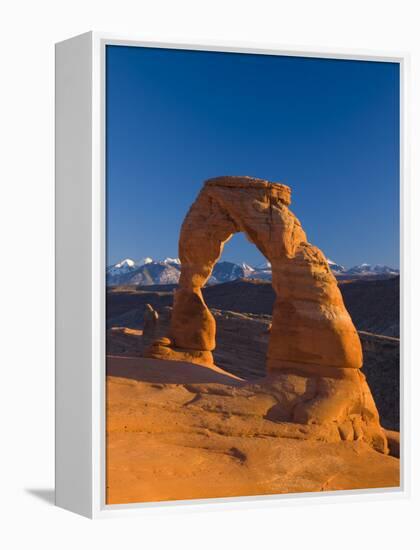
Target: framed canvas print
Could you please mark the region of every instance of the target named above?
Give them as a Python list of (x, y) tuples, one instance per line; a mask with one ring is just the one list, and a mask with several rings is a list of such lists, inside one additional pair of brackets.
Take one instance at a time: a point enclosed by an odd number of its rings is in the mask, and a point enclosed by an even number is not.
[(56, 45), (56, 504), (92, 518), (168, 505), (226, 505), (301, 497), (366, 499), (381, 492), (389, 498), (407, 491), (404, 446), (399, 444), (406, 420), (405, 362), (400, 364), (400, 272), (404, 276), (400, 219), (406, 196), (404, 138), (405, 56), (215, 44), (199, 45), (151, 43), (89, 32)]

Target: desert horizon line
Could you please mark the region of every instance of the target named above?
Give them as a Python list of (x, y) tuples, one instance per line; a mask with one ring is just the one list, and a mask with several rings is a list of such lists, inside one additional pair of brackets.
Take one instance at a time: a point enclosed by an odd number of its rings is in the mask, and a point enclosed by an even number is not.
[[(156, 258), (152, 256), (146, 256), (135, 259), (131, 255), (123, 258), (115, 262), (106, 262), (106, 266), (107, 268), (123, 266), (126, 262), (128, 266), (131, 261), (133, 266), (137, 266), (140, 267), (149, 263), (172, 263), (181, 264), (181, 261), (178, 256), (168, 256)], [(378, 267), (386, 267), (398, 271), (400, 270), (399, 264), (395, 265), (390, 265), (386, 263), (368, 262), (364, 261), (351, 265), (347, 263), (339, 263), (327, 256), (326, 255), (327, 262), (331, 265), (335, 265), (345, 270), (349, 270), (357, 267), (358, 268), (365, 266)], [(216, 263), (225, 262), (240, 265), (245, 265), (253, 269), (260, 268), (260, 270), (264, 264), (271, 268), (271, 264), (268, 259), (264, 259), (258, 263), (241, 260), (239, 261), (221, 257)]]

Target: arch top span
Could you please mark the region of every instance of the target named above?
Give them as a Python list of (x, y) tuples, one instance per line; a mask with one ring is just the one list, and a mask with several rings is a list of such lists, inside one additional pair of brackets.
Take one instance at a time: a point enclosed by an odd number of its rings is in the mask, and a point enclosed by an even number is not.
[(291, 188), (283, 183), (269, 181), (264, 179), (248, 176), (219, 176), (205, 180), (204, 184), (204, 188), (209, 187), (224, 187), (240, 189), (264, 189), (274, 191), (282, 202), (288, 206), (291, 202)]
[(211, 351), (215, 348), (216, 323), (204, 301), (201, 290), (208, 280), (225, 244), (235, 232), (244, 232), (249, 241), (253, 242), (272, 265), (272, 284), (276, 294), (267, 362), (268, 369), (272, 371), (294, 368), (361, 368), (362, 354), (359, 337), (344, 304), (336, 280), (322, 251), (309, 243), (299, 220), (288, 208), (291, 201), (291, 188), (286, 185), (248, 176), (222, 176), (207, 180), (187, 214), (181, 229), (179, 244), (179, 255), (181, 262), (181, 277), (175, 297), (168, 344), (164, 350), (162, 345), (152, 346), (151, 356), (191, 360), (206, 364), (213, 363)]

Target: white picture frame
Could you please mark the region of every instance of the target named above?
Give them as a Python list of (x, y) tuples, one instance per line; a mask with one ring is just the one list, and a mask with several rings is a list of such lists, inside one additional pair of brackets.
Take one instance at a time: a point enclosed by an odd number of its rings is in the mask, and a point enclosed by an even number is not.
[[(56, 505), (90, 518), (150, 512), (165, 509), (188, 509), (212, 506), (238, 507), (273, 506), (300, 502), (302, 498), (317, 503), (327, 498), (331, 501), (402, 498), (409, 495), (409, 371), (406, 323), (408, 318), (407, 240), (409, 189), (407, 147), (407, 93), (408, 55), (404, 53), (391, 54), (366, 51), (312, 50), (274, 45), (260, 45), (236, 43), (218, 43), (192, 44), (145, 42), (135, 37), (123, 37), (105, 33), (89, 32), (56, 44)], [(119, 45), (175, 49), (196, 50), (391, 62), (400, 64), (400, 113), (401, 273), (401, 486), (397, 488), (286, 495), (278, 495), (119, 505), (106, 505), (105, 499), (105, 227), (105, 49), (107, 45)]]

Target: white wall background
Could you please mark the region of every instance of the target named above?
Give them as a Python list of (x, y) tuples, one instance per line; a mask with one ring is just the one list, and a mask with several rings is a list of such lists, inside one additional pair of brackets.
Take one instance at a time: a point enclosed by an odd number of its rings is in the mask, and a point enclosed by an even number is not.
[[(353, 0), (349, 2), (334, 0), (153, 0), (15, 0), (2, 3), (0, 18), (0, 131), (1, 135), (0, 186), (2, 196), (0, 202), (0, 319), (1, 327), (0, 416), (2, 428), (0, 435), (0, 500), (1, 514), (0, 543), (5, 549), (24, 548), (160, 548), (322, 548), (359, 549), (400, 547), (408, 550), (419, 547), (419, 398), (418, 353), (413, 348), (411, 382), (413, 390), (412, 443), (413, 484), (412, 496), (407, 500), (312, 505), (305, 503), (254, 510), (220, 511), (216, 506), (209, 512), (156, 514), (142, 518), (116, 519), (92, 522), (51, 506), (45, 499), (52, 498), (53, 476), (53, 257), (54, 42), (92, 29), (139, 36), (143, 39), (197, 41), (211, 39), (277, 43), (284, 46), (330, 47), (412, 52), (411, 124), (412, 151), (412, 261), (412, 311), (418, 310), (418, 253), (413, 254), (418, 243), (419, 191), (419, 119), (420, 73), (419, 22), (415, 0)], [(413, 339), (418, 332), (417, 323), (412, 329)]]

